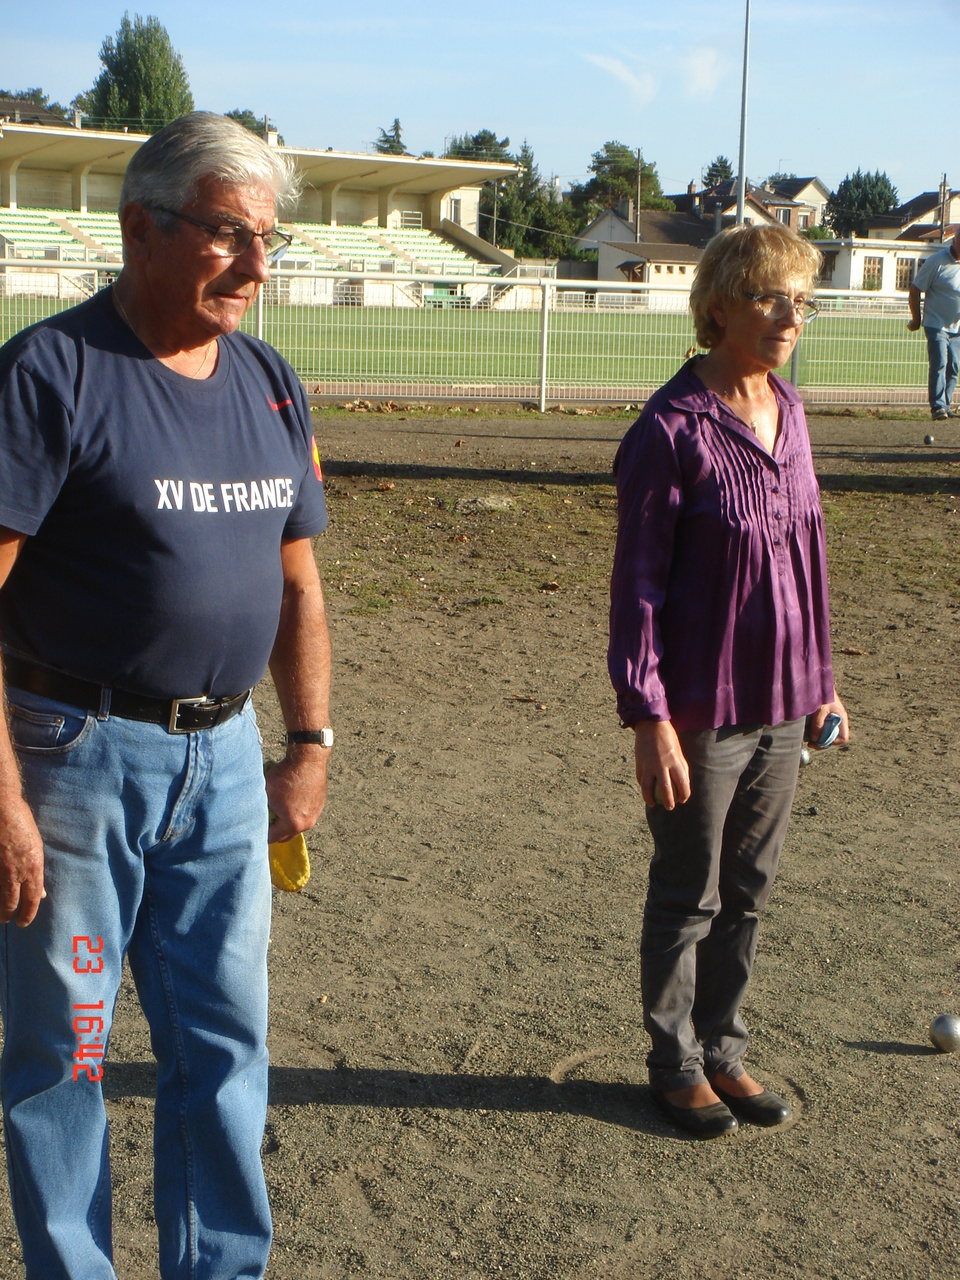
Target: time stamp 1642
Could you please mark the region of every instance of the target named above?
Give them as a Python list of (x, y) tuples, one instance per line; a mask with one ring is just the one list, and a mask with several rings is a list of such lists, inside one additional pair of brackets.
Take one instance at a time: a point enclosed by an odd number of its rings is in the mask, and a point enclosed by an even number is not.
[[(73, 1079), (75, 1083), (84, 1073), (87, 1080), (96, 1081), (102, 1079), (102, 1063), (105, 1049), (103, 999), (94, 1003), (73, 1003), (73, 1029), (77, 1037), (77, 1047), (73, 1057)], [(98, 974), (103, 972), (102, 939), (99, 935), (94, 939), (84, 935), (73, 936), (73, 969), (76, 974)]]

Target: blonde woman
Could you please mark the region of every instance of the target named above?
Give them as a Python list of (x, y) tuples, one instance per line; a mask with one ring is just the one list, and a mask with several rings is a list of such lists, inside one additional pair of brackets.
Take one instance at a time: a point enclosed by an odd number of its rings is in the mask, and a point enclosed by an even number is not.
[(653, 1043), (647, 1062), (653, 1096), (672, 1122), (702, 1138), (734, 1132), (740, 1119), (771, 1126), (789, 1119), (789, 1106), (747, 1074), (742, 1061), (749, 1038), (739, 1009), (753, 966), (759, 913), (771, 890), (795, 790), (806, 716), (812, 716), (810, 738), (815, 744), (829, 714), (839, 718), (838, 741), (850, 739), (847, 715), (835, 692), (831, 662), (823, 521), (802, 404), (795, 390), (772, 372), (787, 362), (805, 324), (817, 311), (812, 292), (821, 257), (814, 246), (779, 225), (732, 227), (709, 242), (690, 297), (699, 342), (708, 354), (692, 359), (650, 400), (620, 446), (616, 460), (619, 525), (611, 588), (609, 667), (622, 723), (635, 731), (636, 770), (654, 843), (641, 940), (641, 988), (645, 1026)]

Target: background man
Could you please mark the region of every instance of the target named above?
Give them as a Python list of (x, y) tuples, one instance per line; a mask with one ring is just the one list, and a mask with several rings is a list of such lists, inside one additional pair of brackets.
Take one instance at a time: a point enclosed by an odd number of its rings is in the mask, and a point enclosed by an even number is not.
[(908, 295), (911, 318), (906, 326), (913, 332), (920, 327), (920, 295), (924, 294), (923, 323), (928, 347), (929, 367), (928, 397), (932, 416), (936, 421), (959, 415), (950, 408), (960, 369), (960, 227), (950, 243), (926, 259), (918, 271)]
[[(0, 725), (0, 981), (4, 1036), (0, 1081), (11, 1194), (29, 1280), (113, 1279), (106, 1119), (99, 1078), (125, 953), (150, 1027), (158, 1074), (155, 1120), (155, 1203), (163, 1278), (225, 1280), (263, 1276), (272, 1235), (260, 1151), (267, 1096), (266, 957), (271, 904), (266, 838), (283, 839), (312, 826), (323, 809), (331, 734), (328, 727), (329, 649), (322, 592), (310, 541), (327, 520), (306, 395), (292, 370), (273, 350), (236, 331), (287, 238), (275, 229), (276, 210), (295, 196), (293, 173), (284, 157), (226, 118), (198, 112), (173, 123), (141, 146), (128, 167), (119, 201), (125, 266), (114, 288), (15, 337), (0, 353), (0, 621), (9, 726)], [(259, 738), (249, 695), (269, 661), (292, 743), (264, 786)]]

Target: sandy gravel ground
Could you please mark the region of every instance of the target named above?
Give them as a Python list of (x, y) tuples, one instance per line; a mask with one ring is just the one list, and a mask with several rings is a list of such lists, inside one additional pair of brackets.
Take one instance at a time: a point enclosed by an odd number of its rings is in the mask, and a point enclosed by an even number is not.
[[(927, 422), (833, 417), (810, 423), (829, 527), (837, 678), (854, 722), (855, 741), (802, 769), (795, 810), (746, 1005), (753, 1074), (789, 1098), (796, 1115), (790, 1126), (699, 1145), (668, 1128), (647, 1095), (638, 1000), (638, 933), (650, 850), (627, 735), (618, 728), (605, 668), (606, 592), (615, 525), (610, 463), (629, 418), (408, 412), (316, 416), (329, 485), (331, 528), (318, 545), (335, 646), (335, 751), (327, 813), (310, 839), (314, 878), (300, 896), (276, 896), (272, 948), (271, 1100), (263, 1152), (277, 1228), (269, 1279), (566, 1280), (727, 1277), (952, 1277), (960, 1267), (960, 1056), (934, 1054), (926, 1037), (934, 1013), (960, 1010), (958, 860), (960, 426), (939, 423), (937, 444), (923, 447)], [(117, 1272), (125, 1280), (158, 1275), (151, 1204), (151, 1064), (146, 1029), (128, 982), (122, 989), (105, 1082), (112, 1132)], [(0, 1188), (0, 1278), (23, 1276), (5, 1185)], [(271, 689), (257, 694), (268, 752), (279, 750), (280, 729)]]

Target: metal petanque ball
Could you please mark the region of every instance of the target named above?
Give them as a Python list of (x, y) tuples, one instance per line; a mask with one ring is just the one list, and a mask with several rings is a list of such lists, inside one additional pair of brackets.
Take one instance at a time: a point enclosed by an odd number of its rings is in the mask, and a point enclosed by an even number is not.
[(931, 434), (926, 434), (924, 437), (924, 445), (933, 445), (935, 442), (934, 436)]
[(941, 1014), (933, 1019), (929, 1031), (930, 1040), (938, 1051), (946, 1053), (954, 1052), (960, 1048), (960, 1017), (950, 1014)]

